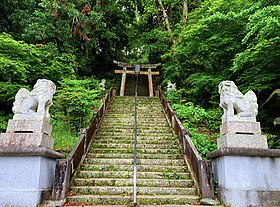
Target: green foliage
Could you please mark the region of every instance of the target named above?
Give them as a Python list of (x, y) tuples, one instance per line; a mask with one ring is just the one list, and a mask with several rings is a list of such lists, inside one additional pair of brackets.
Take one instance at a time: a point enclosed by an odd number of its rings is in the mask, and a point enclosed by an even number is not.
[(30, 45), (23, 42), (14, 40), (10, 35), (4, 33), (0, 35), (0, 52), (1, 50), (0, 59), (0, 103), (3, 107), (3, 111), (7, 114), (11, 113), (12, 104), (16, 93), (20, 88), (24, 88), (31, 89), (38, 79), (42, 78), (51, 80), (56, 83), (64, 77), (74, 77), (75, 57), (71, 54), (61, 53), (59, 54), (56, 48), (52, 45), (42, 46), (34, 45)]
[(243, 44), (246, 45), (246, 49), (238, 54), (235, 57), (232, 69), (235, 73), (240, 73), (240, 75), (237, 79), (244, 90), (252, 89), (261, 95), (261, 101), (264, 101), (267, 97), (262, 98), (262, 96), (267, 94), (268, 91), (272, 91), (278, 87), (280, 83), (279, 79), (280, 75), (279, 63), (280, 55), (280, 50), (278, 46), (280, 43), (280, 5), (275, 6), (270, 6), (257, 10), (254, 14), (249, 17), (249, 20), (246, 26), (246, 34), (243, 40)]
[(69, 128), (72, 133), (78, 133), (80, 128), (85, 127), (89, 122), (93, 115), (94, 111), (100, 104), (101, 96), (101, 92), (99, 88), (99, 83), (97, 79), (91, 78), (92, 79), (78, 80), (65, 79), (60, 82), (60, 86), (57, 91), (54, 97), (54, 104), (55, 102), (53, 114), (55, 115), (54, 119), (58, 120), (62, 120)]
[(196, 148), (204, 160), (206, 158), (206, 154), (211, 151), (217, 149), (216, 141), (218, 134), (220, 122), (221, 122), (222, 110), (218, 109), (210, 109), (206, 110), (199, 106), (195, 106), (193, 102), (185, 102), (184, 97), (179, 89), (179, 91), (174, 91), (166, 92), (167, 99), (171, 98), (170, 101), (173, 110), (175, 110), (178, 117), (182, 123), (185, 128), (189, 129), (191, 138)]
[(65, 122), (61, 120), (58, 120), (54, 118), (52, 118), (51, 121), (51, 123), (53, 127), (52, 136), (54, 139), (54, 148), (55, 150), (65, 154), (69, 153), (76, 143), (77, 139), (78, 141), (78, 136), (76, 133), (72, 133), (71, 127)]
[(173, 104), (172, 106), (173, 110), (175, 110), (177, 114), (179, 119), (184, 123), (187, 128), (193, 127), (197, 127), (203, 124), (205, 124), (204, 120), (206, 119), (207, 114), (205, 110), (205, 109), (195, 106), (194, 105), (192, 102), (188, 102), (184, 105), (178, 104)]
[(266, 134), (269, 148), (272, 149), (280, 149), (280, 145), (279, 132), (278, 135), (272, 134)]
[(209, 136), (209, 135), (199, 133), (198, 134), (194, 128), (190, 128), (190, 136), (196, 148), (203, 159), (206, 159), (207, 152), (208, 153), (217, 149), (217, 147), (216, 140), (210, 140), (214, 138), (210, 137)]
[(11, 114), (7, 115), (7, 116), (3, 114), (4, 113), (0, 111), (0, 133), (1, 133), (5, 132), (7, 127), (8, 121), (8, 120), (12, 118), (12, 115)]
[(56, 83), (63, 77), (73, 77), (74, 75), (75, 58), (73, 55), (64, 53), (59, 54), (55, 47), (52, 45), (44, 46), (34, 45), (30, 45), (23, 42), (14, 40), (10, 35), (3, 33), (5, 34), (0, 34), (0, 52), (1, 50), (0, 59), (0, 81), (4, 82), (8, 82), (20, 84), (31, 84), (35, 83), (37, 79), (42, 78), (50, 79)]

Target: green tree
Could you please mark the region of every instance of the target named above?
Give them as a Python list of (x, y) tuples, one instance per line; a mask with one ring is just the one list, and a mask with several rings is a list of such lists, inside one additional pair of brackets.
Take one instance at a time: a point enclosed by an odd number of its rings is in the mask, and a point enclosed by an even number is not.
[(49, 79), (56, 83), (64, 77), (75, 77), (74, 71), (74, 67), (76, 63), (74, 55), (63, 53), (58, 53), (55, 47), (49, 46), (37, 46), (14, 40), (9, 34), (0, 34), (0, 98), (1, 96), (0, 103), (6, 113), (10, 113), (16, 92), (22, 87), (32, 88), (33, 86), (39, 78)]
[(259, 97), (263, 103), (270, 93), (280, 86), (280, 70), (279, 66), (280, 60), (280, 6), (276, 6), (269, 6), (259, 9), (252, 15), (250, 17), (245, 30), (246, 34), (243, 40), (243, 43), (246, 47), (246, 49), (236, 55), (232, 68), (234, 72), (239, 74), (237, 81), (245, 90), (252, 89), (258, 93)]
[(63, 121), (64, 125), (68, 127), (68, 130), (74, 134), (78, 133), (80, 128), (84, 127), (88, 124), (94, 113), (94, 110), (99, 107), (101, 98), (101, 91), (99, 87), (99, 81), (93, 78), (89, 79), (80, 80), (72, 79), (65, 79), (61, 81), (57, 91), (54, 97), (54, 102), (55, 104), (53, 108), (54, 119), (58, 121)]

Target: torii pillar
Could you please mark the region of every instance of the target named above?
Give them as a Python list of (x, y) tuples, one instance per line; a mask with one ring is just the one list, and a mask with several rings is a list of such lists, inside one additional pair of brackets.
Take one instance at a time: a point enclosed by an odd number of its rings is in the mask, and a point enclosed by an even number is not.
[[(125, 87), (126, 79), (126, 74), (136, 74), (136, 72), (132, 70), (127, 70), (127, 68), (135, 68), (136, 64), (131, 64), (120, 62), (114, 60), (113, 62), (118, 65), (118, 66), (123, 68), (123, 70), (115, 70), (115, 73), (122, 74), (122, 78), (120, 92), (120, 96), (124, 96)], [(153, 97), (153, 88), (152, 75), (159, 75), (159, 73), (158, 71), (152, 72), (152, 68), (156, 68), (162, 64), (160, 63), (156, 64), (141, 64), (140, 68), (141, 67), (143, 69), (149, 69), (146, 71), (140, 71), (139, 75), (148, 75), (149, 92), (149, 96), (152, 97)]]

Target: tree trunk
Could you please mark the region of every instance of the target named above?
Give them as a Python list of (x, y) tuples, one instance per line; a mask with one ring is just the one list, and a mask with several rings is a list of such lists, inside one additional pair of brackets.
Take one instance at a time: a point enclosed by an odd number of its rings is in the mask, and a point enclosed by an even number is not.
[(187, 25), (186, 24), (188, 20), (188, 4), (187, 0), (184, 0), (183, 9), (183, 25)]
[(163, 15), (165, 22), (167, 30), (170, 34), (172, 33), (169, 21), (169, 18), (167, 14), (163, 5), (162, 0), (158, 0), (160, 7), (163, 13)]

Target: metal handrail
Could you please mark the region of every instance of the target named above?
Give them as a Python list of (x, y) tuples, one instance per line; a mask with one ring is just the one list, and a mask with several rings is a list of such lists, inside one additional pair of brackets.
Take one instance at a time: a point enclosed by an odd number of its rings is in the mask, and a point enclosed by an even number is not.
[(133, 203), (132, 203), (135, 207), (137, 204), (136, 198), (137, 192), (137, 104), (138, 86), (138, 72), (136, 72), (136, 83), (135, 88), (134, 105), (134, 164), (133, 181)]

